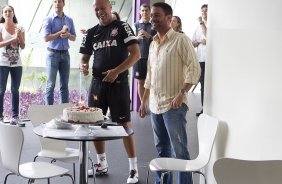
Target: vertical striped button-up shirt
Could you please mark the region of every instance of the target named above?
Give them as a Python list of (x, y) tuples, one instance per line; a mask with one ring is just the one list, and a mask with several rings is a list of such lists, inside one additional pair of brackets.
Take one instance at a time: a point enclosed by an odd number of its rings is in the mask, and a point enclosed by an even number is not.
[[(172, 109), (170, 104), (175, 97), (179, 92), (182, 87), (183, 87), (184, 83), (197, 84), (198, 80), (200, 76), (200, 67), (198, 61), (198, 59), (191, 41), (185, 34), (176, 32), (171, 29), (166, 33), (164, 40), (160, 41), (158, 35), (154, 36), (153, 40), (150, 46), (149, 52), (148, 65), (148, 71), (144, 87), (150, 90), (149, 102), (149, 107), (152, 112), (156, 114), (160, 114)], [(183, 103), (188, 103), (186, 96)]]

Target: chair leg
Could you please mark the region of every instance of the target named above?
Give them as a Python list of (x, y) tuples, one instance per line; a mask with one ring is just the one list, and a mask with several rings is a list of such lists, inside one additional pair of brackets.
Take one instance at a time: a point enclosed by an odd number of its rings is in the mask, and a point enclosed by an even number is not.
[(36, 157), (35, 155), (33, 162), (36, 162), (37, 157), (38, 159), (38, 154)]
[(91, 163), (91, 167), (94, 171), (94, 165), (93, 160), (89, 157), (88, 158), (90, 161)]
[(47, 178), (47, 183), (50, 184), (50, 178)]
[(195, 171), (193, 172), (201, 175), (204, 177), (205, 184), (207, 184), (207, 182), (205, 174), (200, 171)]
[(195, 84), (193, 88), (192, 91), (193, 93), (194, 91), (199, 83), (199, 81), (196, 85)]
[(56, 162), (56, 159), (52, 159), (51, 162), (51, 163)]
[[(94, 164), (93, 160), (89, 157), (87, 158), (90, 160), (91, 164), (91, 168), (93, 172), (93, 180), (94, 184), (96, 184), (96, 180), (94, 168)], [(89, 152), (90, 154), (90, 151)]]
[(70, 174), (65, 174), (60, 177), (66, 176), (70, 177), (72, 181), (72, 184), (75, 184), (75, 182), (73, 178)]
[(75, 167), (75, 163), (73, 163), (73, 180), (76, 181), (76, 176)]
[(166, 174), (168, 174), (168, 171), (164, 171), (163, 173), (162, 171), (161, 178), (161, 184), (163, 184), (164, 181), (163, 181)]
[(149, 184), (149, 180), (150, 170), (148, 167), (147, 173), (146, 184)]
[(29, 179), (28, 182), (28, 184), (31, 184), (35, 182), (35, 179)]
[(6, 184), (8, 176), (12, 175), (16, 175), (14, 173), (10, 173), (5, 176), (4, 184)]

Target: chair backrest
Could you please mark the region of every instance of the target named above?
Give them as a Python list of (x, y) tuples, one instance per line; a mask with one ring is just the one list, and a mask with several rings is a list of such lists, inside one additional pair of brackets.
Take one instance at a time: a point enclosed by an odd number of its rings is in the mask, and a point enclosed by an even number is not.
[(198, 119), (198, 135), (199, 149), (199, 153), (197, 159), (201, 160), (201, 162), (205, 165), (209, 162), (211, 155), (217, 131), (218, 124), (218, 120), (217, 119), (206, 114), (201, 114)]
[(24, 136), (23, 132), (20, 127), (0, 123), (0, 150), (3, 166), (10, 171), (18, 175), (19, 175), (19, 166), (22, 148), (24, 140)]
[(268, 184), (266, 183), (273, 184), (282, 184), (282, 160), (261, 160), (259, 161), (243, 160), (228, 158), (221, 158), (214, 163), (213, 170), (214, 174), (217, 184)]
[(39, 126), (41, 123), (50, 121), (51, 120), (62, 113), (64, 108), (69, 107), (72, 105), (69, 103), (65, 103), (65, 104), (47, 105), (31, 105), (28, 110), (28, 112), (27, 114), (32, 123), (34, 127)]
[[(31, 105), (28, 110), (28, 116), (33, 126), (34, 127), (38, 126), (42, 123), (47, 122), (51, 120), (61, 114), (62, 114), (64, 108), (69, 107), (72, 105), (69, 103), (64, 103), (66, 104), (46, 105)], [(65, 152), (66, 145), (65, 141), (62, 141), (44, 138), (40, 138), (41, 148), (42, 150), (46, 150), (60, 152)]]

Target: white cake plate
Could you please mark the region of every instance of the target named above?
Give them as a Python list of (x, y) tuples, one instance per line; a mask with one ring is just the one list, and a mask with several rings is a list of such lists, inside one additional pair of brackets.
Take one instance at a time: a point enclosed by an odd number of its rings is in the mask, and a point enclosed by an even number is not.
[[(69, 122), (67, 123), (78, 125), (78, 126), (75, 131), (75, 134), (80, 135), (91, 134), (93, 130), (94, 129), (92, 129), (89, 127), (94, 125), (92, 124), (88, 124), (84, 123), (82, 124)], [(97, 124), (101, 124), (106, 123), (110, 120), (109, 117), (105, 116), (104, 115), (104, 120), (102, 121), (96, 122), (95, 125)]]

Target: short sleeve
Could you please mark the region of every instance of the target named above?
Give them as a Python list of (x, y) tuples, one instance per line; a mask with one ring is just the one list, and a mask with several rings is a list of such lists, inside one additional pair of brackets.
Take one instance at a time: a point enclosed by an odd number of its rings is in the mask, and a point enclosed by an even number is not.
[(82, 41), (79, 52), (82, 54), (92, 55), (93, 47), (92, 49), (91, 40), (91, 34), (93, 37), (93, 31), (94, 30), (91, 29), (87, 30), (87, 31), (82, 40)]
[(46, 17), (43, 22), (42, 33), (43, 33), (43, 37), (47, 37), (46, 36), (51, 34), (51, 24), (52, 20), (51, 22), (51, 17)]
[(125, 22), (120, 22), (122, 23), (121, 26), (121, 34), (125, 45), (128, 46), (132, 44), (138, 43), (138, 42), (134, 33), (132, 29), (129, 24)]

